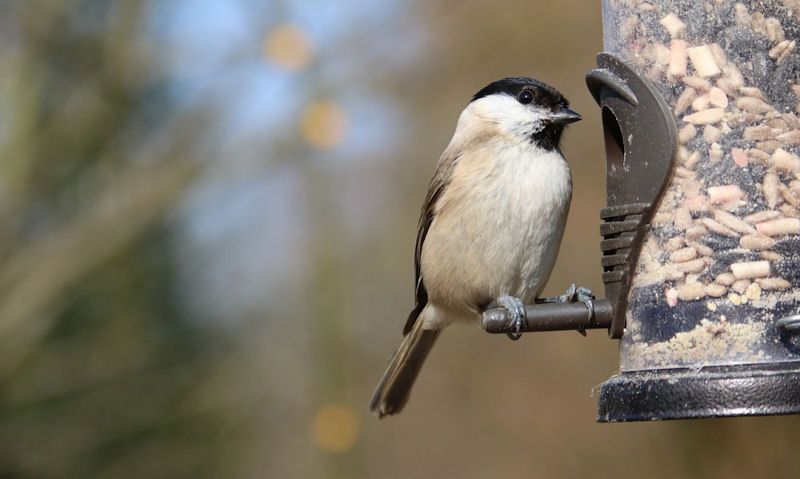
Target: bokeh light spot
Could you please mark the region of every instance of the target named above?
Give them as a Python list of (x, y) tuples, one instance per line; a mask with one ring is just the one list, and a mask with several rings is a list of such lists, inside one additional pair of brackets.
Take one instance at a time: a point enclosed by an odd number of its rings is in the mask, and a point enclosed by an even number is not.
[(347, 118), (345, 113), (341, 107), (334, 103), (329, 101), (321, 101), (310, 104), (304, 113), (301, 126), (302, 131), (302, 135), (306, 142), (313, 147), (322, 150), (329, 150), (341, 144), (345, 137), (347, 130)]
[(359, 433), (359, 419), (350, 407), (339, 405), (330, 404), (322, 407), (316, 412), (312, 427), (312, 437), (319, 448), (327, 452), (336, 453), (343, 453), (351, 449), (355, 443)]
[(303, 30), (296, 26), (292, 25), (280, 25), (272, 30), (267, 36), (265, 40), (264, 53), (268, 61), (285, 70), (294, 72), (306, 68), (311, 62), (314, 56), (314, 51), (313, 46), (308, 36)]

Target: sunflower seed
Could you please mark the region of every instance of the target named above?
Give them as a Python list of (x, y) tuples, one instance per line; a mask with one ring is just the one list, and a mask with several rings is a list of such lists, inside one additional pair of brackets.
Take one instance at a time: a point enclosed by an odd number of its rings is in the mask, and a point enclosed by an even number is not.
[(753, 224), (770, 220), (777, 218), (780, 214), (779, 212), (772, 210), (764, 210), (748, 215), (743, 218), (744, 221), (749, 224)]
[(682, 114), (691, 104), (697, 94), (696, 90), (690, 87), (686, 87), (676, 101), (674, 109), (675, 114), (678, 115)]
[(721, 130), (713, 125), (707, 125), (704, 127), (703, 136), (707, 142), (712, 143), (719, 141), (721, 134)]
[(757, 163), (763, 165), (768, 165), (771, 155), (755, 148), (751, 148), (747, 150), (748, 156), (751, 160), (756, 160)]
[(694, 225), (686, 230), (685, 235), (686, 239), (697, 240), (703, 238), (708, 234), (708, 229), (701, 225)]
[(669, 260), (674, 263), (679, 263), (689, 261), (695, 259), (697, 256), (697, 250), (693, 247), (687, 247), (685, 248), (679, 249), (670, 254)]
[(793, 207), (797, 207), (800, 203), (800, 198), (797, 197), (792, 190), (785, 186), (782, 183), (779, 187), (780, 194), (784, 201)]
[(755, 251), (760, 251), (767, 250), (773, 247), (776, 241), (767, 236), (761, 235), (756, 233), (743, 236), (740, 239), (740, 246), (748, 250)]
[(757, 232), (755, 228), (737, 217), (729, 213), (718, 210), (714, 214), (714, 218), (717, 222), (730, 229), (739, 233), (747, 235), (748, 234), (756, 234)]
[(749, 97), (755, 98), (766, 101), (766, 98), (763, 93), (759, 88), (751, 87), (746, 87), (742, 86), (739, 90), (742, 95)]
[(711, 105), (725, 109), (729, 103), (727, 94), (721, 89), (717, 87), (713, 87), (709, 90), (708, 97)]
[(796, 172), (800, 171), (800, 158), (793, 154), (781, 148), (777, 148), (773, 153), (771, 159), (771, 165), (778, 170), (789, 172)]
[(769, 262), (767, 261), (753, 261), (751, 262), (744, 262), (734, 263), (730, 265), (731, 272), (737, 280), (764, 277), (768, 276), (770, 271)]
[(752, 97), (739, 97), (735, 103), (737, 108), (744, 111), (755, 113), (766, 113), (772, 110), (772, 107), (764, 101), (760, 99)]
[(711, 108), (688, 115), (683, 117), (683, 121), (697, 125), (701, 125), (718, 123), (724, 118), (725, 110), (721, 108)]
[(704, 78), (713, 77), (721, 73), (721, 69), (717, 64), (713, 55), (711, 49), (708, 45), (704, 45), (696, 47), (688, 48), (687, 51), (689, 57), (695, 70), (699, 76)]
[(671, 13), (661, 19), (659, 23), (666, 29), (670, 36), (674, 38), (679, 36), (685, 31), (686, 27), (685, 23), (680, 20), (675, 14)]
[(771, 236), (777, 236), (785, 234), (796, 234), (800, 233), (800, 219), (794, 218), (783, 218), (762, 222), (755, 225), (758, 232), (764, 235)]
[(687, 54), (688, 43), (683, 40), (672, 40), (670, 48), (670, 61), (668, 69), (668, 74), (670, 77), (679, 78), (685, 76), (687, 72), (688, 60)]
[(767, 140), (767, 139), (771, 138), (772, 130), (769, 126), (763, 125), (755, 126), (746, 127), (744, 131), (744, 137), (746, 140), (753, 141)]
[(785, 279), (779, 278), (769, 277), (771, 278), (762, 278), (755, 280), (760, 286), (762, 290), (785, 290), (791, 288), (791, 283)]
[(673, 266), (679, 271), (683, 273), (696, 273), (700, 272), (705, 268), (706, 264), (703, 258), (696, 258), (696, 259), (684, 262), (678, 263), (673, 263)]
[(767, 203), (770, 208), (774, 208), (777, 206), (779, 199), (779, 180), (776, 174), (770, 171), (771, 172), (766, 173), (763, 180), (763, 193)]
[(733, 284), (736, 280), (733, 274), (729, 272), (723, 272), (716, 277), (714, 281), (720, 284), (725, 286), (729, 286)]
[(683, 301), (688, 301), (697, 300), (705, 296), (705, 286), (701, 283), (687, 283), (680, 286), (677, 293), (678, 298)]
[(708, 188), (709, 200), (712, 204), (718, 204), (725, 203), (743, 198), (745, 195), (739, 186), (731, 184), (731, 185), (716, 186)]
[(702, 218), (701, 222), (705, 227), (714, 232), (724, 236), (733, 237), (739, 237), (740, 235), (710, 218)]
[(682, 80), (684, 84), (697, 90), (702, 91), (709, 91), (712, 87), (710, 82), (706, 79), (695, 76), (685, 76)]
[(688, 124), (679, 131), (678, 136), (679, 140), (681, 144), (685, 144), (697, 135), (697, 131), (696, 127), (692, 124)]
[(768, 54), (770, 58), (776, 59), (776, 63), (780, 64), (788, 55), (792, 53), (796, 45), (796, 41), (783, 40), (770, 50)]
[(781, 145), (778, 141), (770, 140), (765, 141), (761, 141), (756, 144), (756, 148), (766, 153), (771, 154), (781, 147)]
[(747, 153), (745, 150), (738, 148), (733, 148), (731, 151), (731, 155), (733, 160), (736, 165), (740, 167), (744, 167), (748, 166), (749, 162), (749, 158)]
[(692, 109), (697, 112), (707, 109), (710, 103), (710, 97), (706, 94), (701, 94), (696, 97), (693, 101), (691, 105)]
[(765, 29), (767, 38), (773, 43), (778, 43), (784, 41), (785, 38), (784, 31), (779, 20), (773, 17), (765, 19), (764, 24)]
[(778, 134), (775, 139), (780, 142), (786, 144), (794, 145), (796, 144), (800, 144), (800, 130), (793, 130), (784, 133)]
[(727, 287), (723, 285), (715, 283), (711, 283), (705, 286), (705, 295), (712, 297), (717, 298), (721, 297), (725, 295), (727, 291)]

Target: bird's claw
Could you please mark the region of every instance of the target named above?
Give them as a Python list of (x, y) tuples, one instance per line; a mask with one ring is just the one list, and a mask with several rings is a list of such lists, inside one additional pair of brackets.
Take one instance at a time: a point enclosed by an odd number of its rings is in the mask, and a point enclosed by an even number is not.
[(567, 289), (564, 294), (558, 297), (558, 302), (565, 303), (570, 303), (574, 302), (577, 294), (577, 288), (573, 282)]
[[(564, 294), (559, 297), (559, 302), (567, 303), (580, 302), (586, 305), (589, 312), (589, 320), (593, 320), (595, 315), (594, 308), (594, 301), (595, 297), (593, 293), (590, 289), (583, 287), (577, 287), (573, 282), (567, 289)], [(578, 332), (586, 337), (585, 329), (579, 329)]]
[(524, 303), (518, 298), (511, 296), (502, 296), (497, 299), (497, 305), (506, 310), (511, 318), (511, 324), (514, 328), (513, 332), (506, 333), (511, 340), (519, 340), (522, 334), (523, 323), (526, 318), (526, 315)]

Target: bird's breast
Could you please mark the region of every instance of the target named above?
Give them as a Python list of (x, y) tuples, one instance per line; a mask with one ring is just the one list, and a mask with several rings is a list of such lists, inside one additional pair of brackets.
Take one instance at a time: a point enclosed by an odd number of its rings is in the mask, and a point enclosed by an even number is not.
[(501, 154), (496, 168), (496, 176), (485, 198), (492, 217), (491, 223), (496, 234), (484, 244), (488, 264), (497, 264), (495, 271), (497, 294), (512, 294), (531, 301), (539, 294), (549, 276), (555, 261), (565, 225), (571, 196), (571, 179), (568, 166), (559, 152), (531, 153), (523, 151), (515, 157), (515, 148)]
[(451, 181), (441, 199), (439, 210), (423, 247), (423, 275), (430, 297), (465, 303), (474, 310), (479, 304), (509, 293), (530, 302), (540, 293), (552, 269), (564, 229), (571, 196), (571, 178), (568, 166), (559, 151), (546, 152), (526, 145), (516, 146), (490, 146), (472, 155), (462, 157), (455, 168)]

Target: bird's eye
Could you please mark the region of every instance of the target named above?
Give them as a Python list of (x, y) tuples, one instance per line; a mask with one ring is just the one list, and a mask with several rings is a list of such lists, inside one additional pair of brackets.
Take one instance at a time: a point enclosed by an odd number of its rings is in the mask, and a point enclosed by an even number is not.
[(534, 96), (532, 92), (528, 90), (523, 90), (518, 96), (518, 101), (522, 104), (529, 104), (533, 101), (534, 97)]

